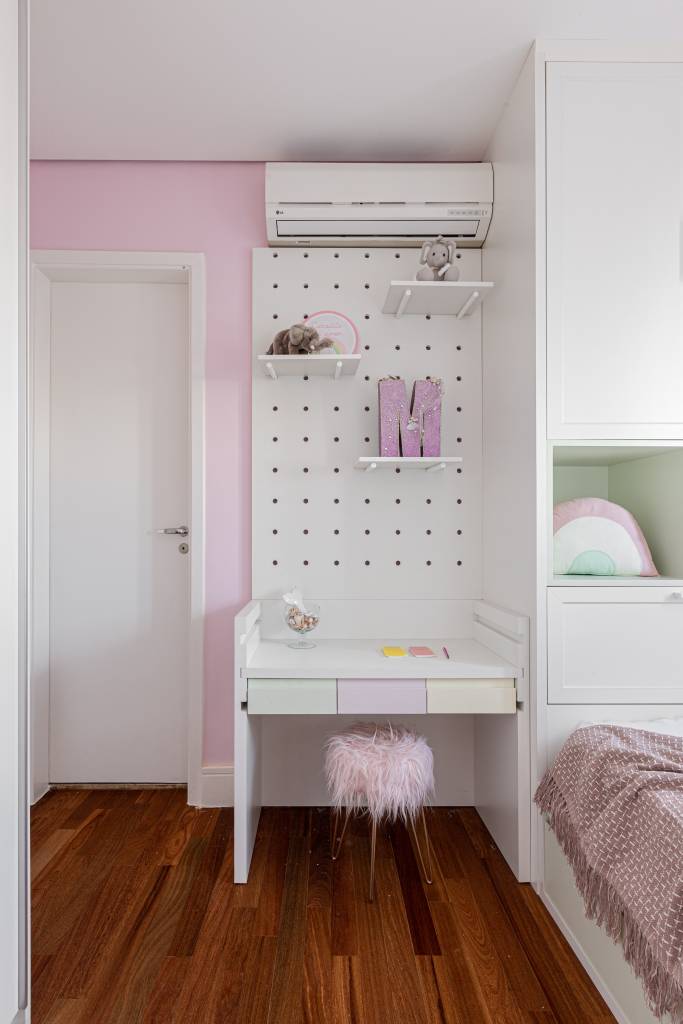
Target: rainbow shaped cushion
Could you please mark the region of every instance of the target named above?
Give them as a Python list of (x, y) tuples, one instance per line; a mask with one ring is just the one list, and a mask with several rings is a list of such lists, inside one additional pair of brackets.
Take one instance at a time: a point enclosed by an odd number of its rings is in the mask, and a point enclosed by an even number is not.
[(554, 555), (554, 573), (558, 575), (641, 576), (649, 577), (658, 576), (647, 542), (634, 516), (621, 506), (601, 498), (580, 498), (557, 504), (553, 513)]

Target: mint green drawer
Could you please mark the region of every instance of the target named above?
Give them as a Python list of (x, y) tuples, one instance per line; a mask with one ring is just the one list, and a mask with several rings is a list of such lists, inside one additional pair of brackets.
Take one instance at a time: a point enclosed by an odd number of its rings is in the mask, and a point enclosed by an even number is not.
[(259, 679), (248, 679), (247, 696), (247, 708), (249, 714), (260, 715), (306, 715), (337, 714), (337, 679)]

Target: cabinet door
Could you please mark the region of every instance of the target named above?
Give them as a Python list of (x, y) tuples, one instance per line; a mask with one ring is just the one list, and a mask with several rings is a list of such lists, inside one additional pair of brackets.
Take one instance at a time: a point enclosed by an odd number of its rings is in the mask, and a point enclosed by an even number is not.
[(681, 261), (683, 197), (683, 63), (586, 63), (558, 62), (547, 64), (547, 251), (548, 429), (550, 438), (683, 438), (683, 335)]
[(548, 599), (548, 704), (670, 704), (683, 702), (683, 593), (664, 586), (592, 587), (549, 587)]

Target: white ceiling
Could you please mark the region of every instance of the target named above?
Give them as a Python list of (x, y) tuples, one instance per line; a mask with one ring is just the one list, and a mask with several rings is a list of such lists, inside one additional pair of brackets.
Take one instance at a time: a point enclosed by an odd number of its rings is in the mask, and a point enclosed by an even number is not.
[(583, 38), (659, 42), (683, 38), (683, 4), (676, 0), (466, 0), (191, 0), (31, 0), (32, 157), (58, 159), (241, 160), (479, 160), (533, 38)]

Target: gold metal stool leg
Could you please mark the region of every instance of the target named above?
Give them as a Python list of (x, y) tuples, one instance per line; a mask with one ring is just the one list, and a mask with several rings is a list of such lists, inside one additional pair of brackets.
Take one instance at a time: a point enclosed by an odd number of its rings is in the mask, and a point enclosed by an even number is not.
[(370, 902), (374, 902), (375, 880), (376, 839), (377, 835), (377, 822), (375, 818), (372, 819), (371, 844), (370, 884), (369, 895)]
[(348, 807), (345, 810), (345, 818), (340, 837), (338, 837), (338, 829), (340, 813), (335, 811), (335, 817), (333, 835), (331, 847), (331, 857), (333, 861), (337, 860), (341, 851), (350, 816), (350, 811)]
[(410, 824), (412, 831), (418, 856), (425, 880), (429, 884), (433, 883), (431, 854), (431, 850), (428, 833), (425, 813), (423, 808), (421, 812), (426, 852), (427, 864), (425, 862), (418, 838), (415, 822), (413, 818), (410, 819)]

